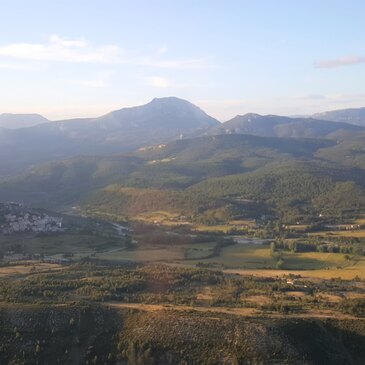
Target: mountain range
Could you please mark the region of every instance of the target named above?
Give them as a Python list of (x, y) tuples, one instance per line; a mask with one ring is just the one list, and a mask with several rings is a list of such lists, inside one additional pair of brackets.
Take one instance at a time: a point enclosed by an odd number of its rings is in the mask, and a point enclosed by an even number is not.
[[(27, 169), (36, 164), (68, 158), (75, 156), (95, 156), (129, 152), (141, 147), (168, 142), (179, 139), (209, 135), (238, 133), (269, 137), (314, 138), (321, 138), (340, 139), (348, 135), (355, 135), (365, 133), (365, 127), (341, 121), (341, 119), (354, 122), (355, 118), (345, 117), (347, 111), (330, 112), (322, 115), (321, 119), (307, 118), (294, 118), (272, 115), (247, 114), (242, 116), (238, 116), (224, 123), (221, 123), (190, 102), (175, 97), (153, 98), (153, 100), (145, 105), (121, 109), (96, 118), (84, 118), (56, 121), (51, 122), (39, 115), (16, 115), (4, 114), (0, 116), (0, 177), (9, 176)], [(321, 120), (327, 115), (337, 121)], [(353, 115), (354, 110), (350, 110), (348, 115)], [(358, 117), (356, 123), (361, 124)]]
[(0, 128), (0, 165), (3, 178), (0, 184), (0, 200), (24, 202), (39, 207), (66, 210), (75, 205), (80, 205), (86, 210), (121, 215), (138, 214), (147, 210), (162, 210), (197, 217), (213, 222), (217, 219), (247, 216), (259, 216), (264, 213), (275, 214), (293, 222), (302, 217), (312, 218), (324, 212), (338, 215), (365, 205), (365, 128), (354, 124), (307, 118), (293, 118), (270, 115), (249, 114), (221, 123), (187, 101), (175, 98), (161, 98), (142, 106), (122, 109), (98, 118), (78, 119), (43, 123), (35, 126), (12, 130)]
[(360, 108), (356, 108), (337, 110), (314, 114), (312, 117), (316, 119), (332, 121), (337, 122), (343, 122), (361, 126), (365, 126), (365, 107)]
[(13, 130), (0, 129), (0, 176), (18, 172), (34, 164), (81, 155), (102, 155), (130, 151), (145, 145), (165, 142), (184, 137), (182, 136), (220, 124), (217, 120), (209, 116), (199, 108), (185, 100), (171, 97), (169, 98), (155, 99), (146, 105), (118, 110), (97, 118), (74, 119), (44, 123), (30, 127)]
[(273, 115), (262, 115), (250, 113), (245, 115), (239, 115), (228, 121), (210, 129), (209, 134), (233, 133), (248, 134), (271, 137), (309, 138), (338, 138), (344, 134), (353, 133), (364, 132), (365, 128), (363, 127), (343, 122), (334, 122), (326, 120), (322, 120), (310, 118), (295, 118)]

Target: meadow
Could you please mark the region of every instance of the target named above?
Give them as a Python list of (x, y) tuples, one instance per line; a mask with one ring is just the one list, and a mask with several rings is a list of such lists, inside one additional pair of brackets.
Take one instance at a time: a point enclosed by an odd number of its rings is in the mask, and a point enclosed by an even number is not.
[(146, 262), (169, 262), (188, 260), (193, 260), (202, 259), (208, 256), (212, 255), (214, 249), (216, 245), (216, 242), (209, 242), (205, 243), (198, 243), (182, 245), (145, 245), (128, 250), (122, 249), (114, 251), (94, 254), (94, 257), (100, 259), (114, 262), (121, 261)]

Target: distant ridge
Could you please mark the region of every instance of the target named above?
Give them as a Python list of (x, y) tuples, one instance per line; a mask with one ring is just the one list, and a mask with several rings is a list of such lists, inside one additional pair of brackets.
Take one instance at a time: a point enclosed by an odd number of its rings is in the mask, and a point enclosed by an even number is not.
[(39, 114), (18, 114), (4, 113), (0, 115), (0, 128), (15, 129), (30, 127), (43, 123), (49, 122), (49, 120)]
[[(174, 97), (156, 98), (144, 105), (117, 110), (97, 118), (72, 119), (38, 124), (32, 127), (13, 130), (3, 130), (0, 134), (0, 175), (8, 172), (12, 172), (42, 162), (62, 159), (80, 155), (103, 155), (130, 151), (143, 146), (158, 143), (163, 143), (178, 139), (199, 130), (203, 130), (220, 124), (217, 120), (209, 116), (202, 110), (188, 101)], [(13, 162), (10, 167), (9, 163), (10, 158)]]
[(364, 127), (358, 126), (348, 123), (335, 123), (331, 121), (308, 118), (296, 118), (273, 115), (261, 115), (253, 113), (242, 115), (238, 115), (230, 120), (216, 127), (213, 127), (208, 133), (213, 134), (227, 133), (225, 134), (236, 133), (251, 134), (260, 136), (271, 137), (310, 138), (327, 138), (338, 137), (345, 133), (352, 133), (361, 131), (365, 131)]
[(354, 108), (344, 109), (329, 111), (321, 113), (317, 113), (312, 116), (314, 118), (327, 120), (337, 122), (344, 122), (365, 127), (365, 106), (360, 108)]
[[(13, 175), (40, 163), (61, 160), (79, 156), (102, 156), (130, 152), (142, 147), (167, 143), (176, 140), (207, 135), (230, 134), (248, 134), (267, 137), (304, 138), (325, 138), (335, 140), (340, 140), (365, 133), (365, 126), (351, 124), (344, 122), (310, 118), (293, 118), (275, 115), (261, 115), (253, 113), (238, 116), (222, 124), (207, 114), (201, 109), (188, 101), (175, 97), (155, 98), (146, 104), (138, 106), (119, 109), (95, 118), (80, 118), (56, 121), (51, 122), (38, 114), (16, 115), (5, 114), (1, 116), (7, 123), (0, 124), (0, 178)], [(10, 129), (8, 124), (22, 126), (22, 128)]]

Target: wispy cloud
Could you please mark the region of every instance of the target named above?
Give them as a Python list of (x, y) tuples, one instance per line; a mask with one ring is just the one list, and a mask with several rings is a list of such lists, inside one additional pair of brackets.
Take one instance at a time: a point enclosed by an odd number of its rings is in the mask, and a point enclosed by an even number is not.
[(73, 79), (68, 81), (69, 84), (82, 86), (94, 88), (102, 88), (108, 86), (108, 85), (112, 78), (115, 74), (115, 71), (111, 70), (103, 70), (99, 72), (92, 78), (90, 79), (83, 79), (79, 80), (77, 79)]
[(41, 43), (16, 43), (0, 46), (0, 57), (4, 58), (30, 61), (53, 62), (86, 63), (107, 64), (128, 64), (138, 66), (145, 66), (158, 68), (177, 69), (197, 69), (207, 67), (207, 58), (178, 59), (167, 59), (162, 56), (168, 52), (167, 46), (163, 46), (159, 48), (151, 55), (141, 54), (137, 54), (133, 51), (121, 48), (120, 46), (113, 44), (109, 44), (97, 46), (82, 38), (78, 39), (69, 39), (53, 34), (47, 38), (45, 42)]
[(365, 63), (365, 57), (359, 56), (345, 56), (347, 57), (336, 58), (338, 59), (320, 61), (315, 63), (315, 67), (318, 68), (330, 69), (331, 68), (336, 68), (344, 66), (356, 65), (357, 64)]
[(98, 47), (91, 46), (86, 40), (78, 39), (71, 40), (64, 38), (62, 38), (57, 35), (51, 35), (45, 43), (15, 43), (0, 47), (0, 56), (3, 56), (16, 59), (47, 62), (61, 62), (84, 63), (113, 63), (123, 59), (123, 52), (120, 47), (113, 45), (105, 45)]

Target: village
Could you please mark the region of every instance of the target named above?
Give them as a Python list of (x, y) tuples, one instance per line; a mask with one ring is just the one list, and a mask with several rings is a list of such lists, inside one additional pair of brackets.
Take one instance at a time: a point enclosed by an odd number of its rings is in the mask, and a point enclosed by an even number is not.
[(33, 232), (37, 233), (58, 232), (64, 232), (65, 229), (62, 223), (62, 218), (51, 216), (45, 213), (36, 212), (25, 209), (21, 204), (11, 203), (3, 203), (0, 208), (0, 233), (7, 235), (17, 233)]

